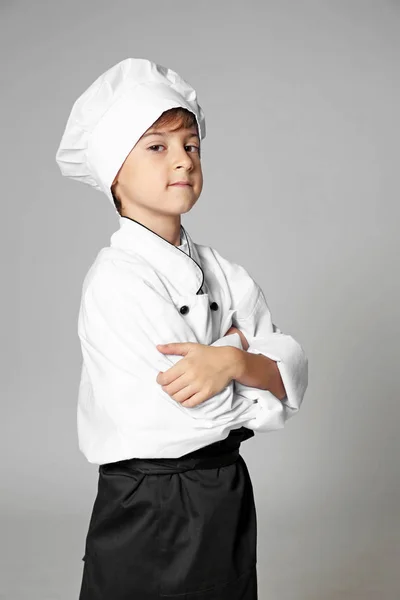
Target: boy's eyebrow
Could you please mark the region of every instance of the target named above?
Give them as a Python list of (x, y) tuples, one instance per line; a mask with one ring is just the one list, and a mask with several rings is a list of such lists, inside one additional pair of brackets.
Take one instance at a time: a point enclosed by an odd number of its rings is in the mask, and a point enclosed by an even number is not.
[[(146, 133), (141, 137), (143, 138), (152, 135), (159, 135), (164, 136), (169, 135), (170, 132), (155, 131), (151, 131), (147, 133)], [(196, 137), (200, 139), (198, 134), (194, 132), (190, 132), (187, 134), (191, 136), (189, 137)]]

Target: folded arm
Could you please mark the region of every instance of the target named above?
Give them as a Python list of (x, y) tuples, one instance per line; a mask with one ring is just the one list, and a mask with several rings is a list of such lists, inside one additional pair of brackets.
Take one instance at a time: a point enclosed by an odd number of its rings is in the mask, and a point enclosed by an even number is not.
[[(260, 414), (257, 422), (253, 422), (253, 429), (268, 430), (269, 411), (274, 401), (282, 403), (284, 412), (283, 417), (285, 421), (297, 413), (301, 406), (308, 383), (308, 360), (302, 347), (293, 337), (282, 332), (272, 321), (271, 313), (262, 290), (258, 284), (243, 267), (227, 260), (214, 250), (216, 256), (224, 272), (231, 290), (233, 311), (231, 323), (243, 333), (249, 345), (247, 349), (247, 353), (261, 354), (276, 362), (286, 394), (283, 398), (279, 399), (269, 390), (249, 386), (234, 380), (235, 390), (243, 396), (257, 400), (266, 409), (264, 415)], [(233, 345), (244, 350), (238, 333), (217, 339), (218, 344)]]

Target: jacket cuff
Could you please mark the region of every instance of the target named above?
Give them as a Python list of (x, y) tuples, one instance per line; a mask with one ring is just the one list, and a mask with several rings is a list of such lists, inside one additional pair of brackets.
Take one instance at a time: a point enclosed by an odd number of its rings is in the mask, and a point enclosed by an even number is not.
[[(271, 359), (276, 361), (287, 394), (281, 401), (269, 391), (245, 385), (233, 379), (235, 396), (258, 403), (258, 414), (247, 422), (242, 424), (256, 431), (271, 431), (283, 428), (286, 421), (299, 411), (308, 383), (308, 361), (300, 344), (289, 335), (274, 333), (263, 339), (247, 336), (249, 345), (247, 352), (264, 355)], [(233, 333), (218, 339), (210, 346), (233, 346), (243, 350), (239, 333)]]
[(249, 347), (247, 351), (256, 354), (262, 354), (277, 362), (277, 365), (286, 391), (286, 395), (284, 399), (280, 400), (286, 409), (286, 418), (289, 418), (299, 411), (308, 383), (308, 360), (300, 344), (289, 335), (281, 333), (274, 333), (269, 336), (262, 339), (252, 338), (248, 339)]

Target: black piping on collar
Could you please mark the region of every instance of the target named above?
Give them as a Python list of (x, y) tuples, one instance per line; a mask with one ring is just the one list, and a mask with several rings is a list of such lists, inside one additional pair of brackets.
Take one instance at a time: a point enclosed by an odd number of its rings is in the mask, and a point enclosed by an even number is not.
[(127, 216), (123, 215), (123, 217), (135, 222), (145, 228), (152, 233), (157, 236), (165, 242), (169, 244), (187, 256), (199, 267), (202, 274), (202, 280), (201, 285), (199, 289), (195, 294), (201, 294), (205, 293), (202, 290), (204, 282), (204, 272), (200, 264), (195, 261), (190, 252), (190, 246), (187, 239), (186, 232), (182, 224), (180, 226), (180, 231), (184, 233), (187, 244), (188, 245), (189, 255), (185, 252), (161, 236), (146, 226), (135, 219)]

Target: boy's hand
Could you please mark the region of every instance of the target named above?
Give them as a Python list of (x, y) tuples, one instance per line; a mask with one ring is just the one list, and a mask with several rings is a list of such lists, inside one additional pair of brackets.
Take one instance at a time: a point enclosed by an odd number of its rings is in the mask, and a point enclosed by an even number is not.
[(183, 343), (173, 343), (157, 345), (157, 349), (162, 353), (180, 355), (185, 357), (168, 370), (157, 375), (156, 381), (161, 385), (163, 390), (170, 395), (173, 399), (187, 407), (193, 407), (200, 404), (218, 393), (230, 383), (234, 376), (236, 369), (234, 352), (237, 348), (227, 347), (216, 347), (190, 342)]

